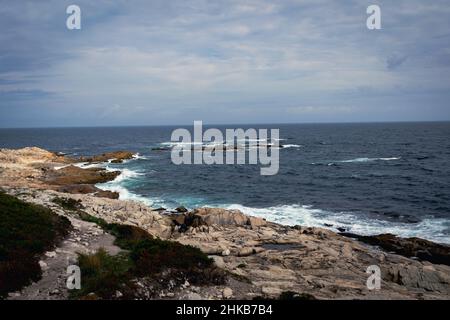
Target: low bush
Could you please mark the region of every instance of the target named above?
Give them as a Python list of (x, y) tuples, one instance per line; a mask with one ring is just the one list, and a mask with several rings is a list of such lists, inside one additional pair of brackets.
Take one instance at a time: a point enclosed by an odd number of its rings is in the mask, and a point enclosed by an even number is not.
[(80, 200), (76, 200), (71, 198), (65, 198), (57, 197), (53, 199), (53, 202), (59, 205), (64, 209), (74, 211), (78, 210), (83, 208), (83, 207)]
[(91, 293), (95, 293), (95, 296), (104, 299), (112, 299), (117, 298), (115, 293), (119, 290), (123, 296), (123, 292), (127, 293), (127, 297), (131, 292), (129, 280), (129, 271), (131, 267), (130, 261), (126, 255), (122, 255), (110, 256), (105, 250), (101, 249), (93, 254), (79, 254), (78, 263), (81, 270), (81, 290), (71, 290), (71, 298), (85, 298)]

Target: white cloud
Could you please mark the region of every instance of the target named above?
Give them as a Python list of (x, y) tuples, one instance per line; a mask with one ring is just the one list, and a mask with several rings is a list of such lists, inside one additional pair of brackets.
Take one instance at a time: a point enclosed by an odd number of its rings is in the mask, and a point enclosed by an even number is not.
[[(449, 6), (441, 0), (428, 5), (415, 1), (382, 2), (383, 29), (379, 32), (369, 32), (365, 26), (365, 5), (359, 1), (342, 2), (318, 1), (247, 1), (213, 2), (199, 1), (141, 1), (130, 7), (127, 1), (80, 2), (84, 19), (82, 33), (71, 33), (55, 22), (59, 12), (58, 1), (41, 7), (47, 12), (39, 17), (40, 6), (30, 2), (25, 11), (20, 3), (1, 9), (7, 16), (25, 19), (12, 33), (10, 23), (2, 27), (0, 57), (10, 59), (5, 70), (0, 69), (0, 89), (56, 93), (50, 96), (41, 95), (37, 98), (49, 105), (57, 105), (61, 108), (99, 108), (98, 116), (106, 118), (117, 117), (126, 109), (140, 115), (171, 108), (167, 115), (198, 113), (203, 116), (220, 114), (221, 108), (231, 108), (236, 115), (244, 110), (272, 109), (268, 119), (275, 115), (281, 118), (296, 114), (349, 114), (349, 96), (358, 103), (371, 104), (374, 100), (367, 95), (381, 94), (386, 102), (409, 99), (405, 92), (431, 93), (450, 90), (450, 65), (448, 55)], [(23, 11), (30, 22), (21, 16)], [(9, 38), (18, 33), (20, 38)]]

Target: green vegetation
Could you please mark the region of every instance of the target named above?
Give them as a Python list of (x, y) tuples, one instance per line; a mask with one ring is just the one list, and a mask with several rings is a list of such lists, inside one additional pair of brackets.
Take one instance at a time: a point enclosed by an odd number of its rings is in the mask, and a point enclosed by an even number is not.
[(78, 210), (83, 208), (83, 207), (80, 200), (76, 200), (71, 198), (63, 198), (57, 197), (53, 199), (53, 202), (59, 205), (64, 209), (74, 211)]
[(81, 254), (79, 255), (78, 262), (79, 266), (82, 271), (82, 285), (80, 290), (72, 290), (70, 296), (75, 299), (80, 298), (86, 298), (88, 294), (95, 293), (95, 296), (104, 299), (114, 299), (116, 291), (125, 292), (127, 296), (132, 296), (132, 291), (129, 276), (130, 276), (129, 271), (131, 267), (130, 261), (126, 255), (121, 254), (116, 256), (112, 256), (102, 249), (97, 252), (89, 255)]
[(191, 272), (209, 267), (213, 264), (213, 261), (205, 254), (197, 248), (190, 246), (183, 245), (177, 242), (165, 241), (157, 239), (148, 239), (139, 242), (134, 246), (131, 252), (131, 257), (134, 263), (137, 274), (143, 276), (162, 271), (167, 268), (172, 268), (182, 270), (188, 270)]
[(8, 292), (18, 290), (30, 283), (30, 282), (39, 280), (41, 276), (41, 270), (38, 263), (40, 255), (49, 250), (67, 234), (71, 224), (67, 218), (59, 216), (48, 209), (41, 206), (26, 203), (16, 198), (0, 192), (0, 298), (4, 298)]
[(102, 219), (93, 217), (86, 213), (79, 211), (80, 219), (96, 223), (105, 230), (116, 237), (115, 244), (127, 252), (117, 256), (111, 256), (102, 250), (90, 255), (80, 255), (79, 264), (83, 277), (82, 289), (77, 292), (73, 291), (72, 298), (83, 298), (90, 293), (94, 293), (96, 297), (104, 299), (114, 298), (117, 290), (121, 292), (123, 299), (134, 298), (134, 293), (132, 279), (141, 278), (153, 279), (158, 286), (168, 281), (178, 279), (183, 282), (187, 280), (191, 283), (200, 285), (209, 283), (224, 284), (226, 273), (214, 266), (213, 260), (197, 248), (170, 241), (166, 241), (154, 238), (144, 230), (138, 227), (127, 225), (109, 224)]
[(153, 240), (153, 237), (147, 232), (141, 228), (129, 225), (108, 224), (103, 228), (116, 237), (115, 244), (123, 249), (133, 251), (135, 247), (139, 245), (142, 241), (147, 240)]
[(79, 217), (81, 220), (94, 223), (100, 226), (101, 228), (106, 229), (108, 225), (108, 223), (104, 220), (100, 218), (95, 217), (88, 214), (83, 211), (79, 210), (78, 213)]

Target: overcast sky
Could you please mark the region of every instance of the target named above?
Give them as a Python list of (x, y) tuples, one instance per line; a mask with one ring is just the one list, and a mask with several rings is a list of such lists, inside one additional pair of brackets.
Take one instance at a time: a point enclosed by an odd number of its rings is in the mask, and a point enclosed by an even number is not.
[[(450, 4), (449, 0), (343, 1), (320, 0), (246, 1), (190, 1), (186, 0), (106, 1), (57, 0), (51, 1), (20, 1), (0, 0), (0, 127), (189, 124), (194, 120), (202, 120), (206, 123), (261, 123), (450, 120)], [(368, 30), (366, 26), (366, 7), (371, 4), (379, 4), (382, 11), (382, 30)], [(82, 30), (67, 30), (66, 25), (66, 7), (74, 3), (81, 7)]]

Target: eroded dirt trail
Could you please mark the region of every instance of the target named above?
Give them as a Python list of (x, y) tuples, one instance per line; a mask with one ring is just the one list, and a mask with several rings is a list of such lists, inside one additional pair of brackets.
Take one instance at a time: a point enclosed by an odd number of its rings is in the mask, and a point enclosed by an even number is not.
[(15, 300), (58, 300), (67, 299), (69, 295), (66, 285), (67, 277), (67, 266), (76, 264), (78, 253), (92, 253), (101, 248), (105, 249), (110, 255), (115, 255), (122, 250), (114, 244), (115, 237), (106, 233), (99, 227), (96, 224), (68, 217), (73, 227), (67, 238), (54, 250), (46, 252), (39, 263), (42, 270), (42, 278), (37, 282), (33, 283), (19, 292), (11, 293), (8, 299)]

